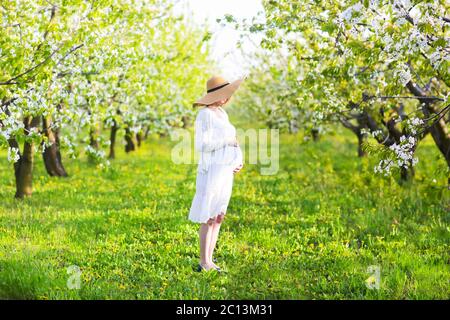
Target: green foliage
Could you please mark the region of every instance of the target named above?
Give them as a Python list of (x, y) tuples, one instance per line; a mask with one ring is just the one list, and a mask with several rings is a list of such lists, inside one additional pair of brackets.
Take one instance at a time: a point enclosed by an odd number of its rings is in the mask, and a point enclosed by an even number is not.
[[(92, 2), (76, 0), (64, 1), (63, 0), (9, 1), (0, 6), (0, 68), (3, 72), (0, 76), (0, 147), (8, 149), (9, 161), (19, 161), (22, 156), (21, 143), (32, 140), (37, 145), (47, 141), (46, 131), (40, 130), (42, 117), (52, 121), (52, 129), (59, 128), (65, 133), (61, 138), (63, 147), (68, 147), (71, 156), (76, 156), (81, 150), (97, 162), (107, 164), (104, 151), (98, 150), (94, 146), (78, 145), (79, 141), (89, 141), (91, 132), (97, 132), (115, 126), (119, 129), (125, 129), (135, 134), (141, 132), (166, 134), (171, 128), (183, 126), (185, 121), (193, 118), (192, 102), (202, 93), (211, 61), (209, 55), (208, 32), (203, 37), (198, 27), (188, 24), (184, 17), (174, 15), (172, 1), (150, 0), (140, 1), (104, 0)], [(30, 117), (29, 128), (24, 128), (25, 117)]]
[[(266, 56), (261, 53), (252, 57), (253, 72), (256, 76), (252, 84), (247, 87), (248, 93), (243, 105), (254, 106), (276, 101), (299, 116), (287, 120), (300, 129), (322, 128), (331, 123), (342, 123), (357, 135), (361, 135), (362, 129), (380, 136), (379, 142), (383, 147), (395, 149), (395, 161), (384, 159), (397, 168), (411, 167), (415, 164), (414, 147), (423, 137), (422, 133), (431, 125), (428, 121), (430, 117), (435, 121), (438, 116), (443, 115), (436, 132), (432, 133), (437, 147), (450, 164), (447, 150), (450, 143), (448, 113), (450, 50), (450, 24), (445, 17), (450, 8), (448, 1), (324, 1), (297, 1), (285, 0), (273, 1), (265, 0), (262, 20), (240, 26), (241, 32), (259, 33), (262, 38), (260, 44)], [(273, 123), (272, 117), (279, 118), (282, 128), (287, 119), (278, 113), (269, 113), (260, 107), (262, 112), (256, 112), (261, 120)], [(433, 105), (430, 111), (423, 107), (423, 100), (416, 99), (423, 95), (438, 98), (429, 103)], [(413, 148), (397, 147), (410, 138)], [(278, 69), (283, 77), (264, 65), (268, 62)], [(392, 105), (398, 106), (395, 111), (382, 114), (379, 110), (394, 109)], [(416, 128), (409, 131), (410, 121), (415, 123)], [(264, 96), (275, 87), (269, 99)], [(267, 78), (277, 82), (267, 84)], [(281, 97), (289, 97), (287, 104)]]

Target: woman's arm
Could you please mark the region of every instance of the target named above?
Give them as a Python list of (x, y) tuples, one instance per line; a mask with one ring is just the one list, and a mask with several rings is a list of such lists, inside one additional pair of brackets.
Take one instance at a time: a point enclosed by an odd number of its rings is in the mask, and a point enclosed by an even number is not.
[(204, 110), (199, 112), (195, 121), (195, 150), (202, 152), (210, 152), (224, 147), (228, 145), (235, 145), (237, 142), (235, 137), (225, 137), (221, 139), (213, 139), (212, 134), (212, 115), (209, 110)]

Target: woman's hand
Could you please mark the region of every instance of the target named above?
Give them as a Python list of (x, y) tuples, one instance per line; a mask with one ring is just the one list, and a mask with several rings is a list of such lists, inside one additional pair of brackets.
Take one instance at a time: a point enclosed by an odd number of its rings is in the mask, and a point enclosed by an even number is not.
[(243, 168), (243, 164), (240, 164), (238, 167), (233, 170), (233, 173), (237, 173)]
[(238, 147), (239, 145), (239, 144), (236, 137), (235, 137), (231, 139), (230, 140), (228, 144), (229, 145), (234, 147)]

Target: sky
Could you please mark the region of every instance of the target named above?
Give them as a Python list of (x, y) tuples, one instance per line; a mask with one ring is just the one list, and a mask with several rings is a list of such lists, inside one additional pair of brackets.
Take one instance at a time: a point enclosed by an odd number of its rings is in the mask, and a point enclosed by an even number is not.
[[(258, 11), (264, 11), (260, 0), (180, 0), (176, 9), (192, 18), (192, 20), (200, 25), (206, 24), (212, 33), (211, 44), (211, 51), (213, 59), (215, 60), (222, 76), (226, 77), (231, 81), (248, 73), (249, 67), (241, 53), (241, 49), (236, 47), (240, 33), (230, 25), (224, 27), (217, 23), (215, 19), (223, 18), (225, 14), (231, 14), (238, 20), (246, 18), (251, 22), (251, 18), (257, 15)], [(254, 36), (252, 41), (243, 40), (243, 49), (247, 52), (258, 50), (253, 43), (258, 41), (258, 36)]]

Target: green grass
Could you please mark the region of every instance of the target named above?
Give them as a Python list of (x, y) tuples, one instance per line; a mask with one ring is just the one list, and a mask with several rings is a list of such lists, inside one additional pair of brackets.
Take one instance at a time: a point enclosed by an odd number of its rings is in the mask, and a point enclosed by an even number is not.
[[(450, 232), (449, 194), (444, 175), (437, 176), (433, 172), (444, 163), (429, 138), (419, 148), (420, 161), (414, 182), (401, 186), (392, 178), (382, 178), (373, 174), (374, 159), (357, 159), (354, 138), (345, 132), (324, 138), (318, 143), (304, 143), (301, 136), (282, 135), (279, 174), (271, 176), (259, 175), (259, 165), (248, 165), (235, 179), (233, 195), (219, 239), (217, 255), (219, 262), (228, 272), (224, 274), (192, 272), (198, 260), (198, 225), (188, 221), (187, 215), (195, 190), (195, 165), (174, 165), (170, 159), (171, 142), (167, 139), (152, 139), (134, 154), (126, 155), (121, 151), (109, 171), (98, 170), (83, 158), (76, 160), (64, 159), (70, 178), (50, 178), (45, 173), (41, 159), (37, 159), (33, 197), (22, 201), (13, 200), (14, 183), (11, 165), (7, 163), (4, 152), (0, 156), (0, 298), (51, 299), (378, 299), (450, 299), (450, 265), (449, 248)], [(77, 265), (82, 270), (80, 290), (67, 288), (67, 267)], [(372, 265), (379, 266), (381, 274), (380, 290), (368, 289), (365, 281), (370, 275), (367, 270)]]

